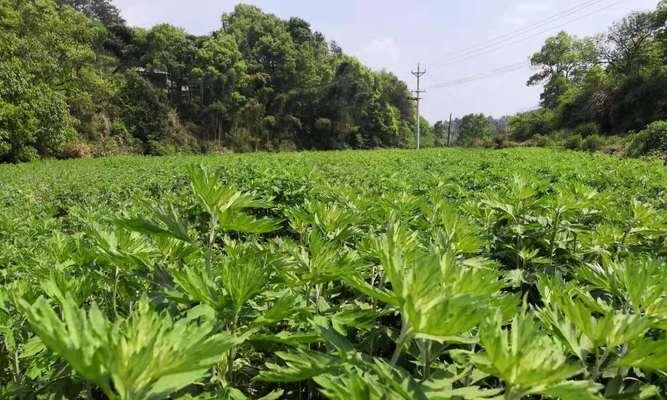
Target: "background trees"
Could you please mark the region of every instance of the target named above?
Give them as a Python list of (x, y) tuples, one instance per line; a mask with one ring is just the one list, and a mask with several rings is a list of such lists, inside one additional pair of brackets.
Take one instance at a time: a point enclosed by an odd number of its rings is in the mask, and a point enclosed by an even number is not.
[[(0, 162), (28, 161), (36, 158), (135, 151), (154, 154), (176, 151), (232, 150), (237, 151), (365, 148), (415, 146), (415, 108), (406, 84), (389, 72), (370, 70), (299, 18), (284, 20), (245, 4), (222, 16), (219, 30), (199, 37), (165, 23), (146, 29), (128, 27), (110, 0), (0, 0), (0, 73), (4, 87), (0, 88)], [(654, 12), (632, 14), (612, 26), (607, 33), (584, 39), (562, 32), (546, 40), (544, 46), (530, 58), (536, 72), (529, 78), (528, 85), (543, 85), (539, 110), (496, 120), (475, 113), (452, 121), (451, 144), (467, 146), (489, 143), (492, 139), (503, 138), (508, 126), (515, 140), (522, 141), (553, 132), (580, 133), (579, 142), (591, 135), (620, 135), (645, 129), (652, 122), (667, 118), (667, 2), (662, 0)], [(422, 141), (423, 146), (446, 145), (449, 121), (438, 121), (433, 127), (423, 120)]]
[(482, 141), (490, 139), (494, 133), (492, 124), (486, 116), (482, 114), (469, 114), (462, 118), (458, 125), (456, 144), (464, 146), (470, 146), (474, 144), (480, 144)]
[(0, 90), (0, 161), (28, 161), (37, 157), (57, 155), (66, 141), (74, 137), (74, 128), (80, 129), (83, 134), (95, 108), (103, 104), (109, 92), (109, 82), (94, 46), (101, 42), (101, 31), (85, 16), (69, 7), (61, 7), (49, 0), (20, 1), (16, 0), (1, 0), (0, 5), (0, 55), (0, 72), (2, 84)]
[(189, 143), (189, 149), (227, 148), (232, 150), (331, 149), (403, 146), (413, 139), (414, 109), (407, 86), (392, 74), (370, 70), (312, 29), (308, 23), (298, 18), (282, 20), (253, 6), (239, 5), (231, 12), (222, 16), (220, 29), (207, 36), (197, 37), (171, 25), (163, 24), (147, 29), (129, 28), (109, 0), (0, 0), (0, 51), (0, 73), (5, 84), (0, 90), (0, 161), (23, 161), (39, 157), (64, 156), (63, 149), (71, 144), (102, 154), (132, 147), (144, 152), (159, 153), (176, 149), (172, 144)]
[(593, 134), (617, 135), (644, 129), (651, 122), (667, 118), (667, 54), (665, 44), (665, 26), (667, 2), (662, 1), (655, 12), (634, 13), (612, 25), (607, 33), (590, 38), (578, 38), (563, 32), (548, 39), (542, 49), (531, 57), (531, 62), (537, 71), (528, 81), (529, 85), (544, 84), (540, 110), (512, 117), (511, 128), (516, 139), (525, 140), (537, 134), (547, 134), (556, 130), (567, 130), (587, 136)]

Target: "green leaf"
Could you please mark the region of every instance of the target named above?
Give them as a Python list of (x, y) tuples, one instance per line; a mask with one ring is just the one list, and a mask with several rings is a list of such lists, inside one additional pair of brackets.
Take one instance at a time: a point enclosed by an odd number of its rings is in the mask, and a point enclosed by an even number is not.
[[(60, 306), (63, 318), (59, 318), (45, 299), (40, 297), (33, 305), (21, 299), (17, 305), (46, 346), (64, 358), (74, 370), (100, 387), (110, 399), (151, 399), (168, 395), (202, 378), (210, 366), (220, 361), (221, 356), (240, 341), (226, 334), (213, 334), (211, 321), (200, 323), (193, 319), (174, 320), (167, 314), (159, 314), (152, 310), (147, 301), (143, 300), (136, 304), (131, 315), (111, 323), (94, 304), (86, 314), (67, 294)], [(197, 317), (203, 317), (205, 313), (198, 312)]]

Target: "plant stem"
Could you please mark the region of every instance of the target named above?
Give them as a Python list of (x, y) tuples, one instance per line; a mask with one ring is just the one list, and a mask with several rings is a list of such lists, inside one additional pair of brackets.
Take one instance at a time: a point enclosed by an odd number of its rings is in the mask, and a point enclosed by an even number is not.
[(14, 379), (15, 383), (20, 383), (20, 369), (19, 356), (19, 352), (18, 347), (17, 347), (14, 352), (14, 366), (13, 364), (14, 370)]
[(116, 265), (115, 270), (114, 283), (112, 304), (113, 310), (115, 315), (118, 316), (117, 307), (117, 291), (119, 279), (119, 269)]
[(315, 308), (315, 312), (318, 316), (320, 313), (320, 308), (319, 306), (321, 293), (322, 287), (321, 289), (321, 284), (316, 284), (315, 287), (315, 295), (314, 302)]
[(506, 400), (517, 400), (521, 399), (522, 395), (522, 394), (517, 392), (513, 389), (509, 389), (508, 391), (507, 389), (505, 396)]
[(406, 328), (405, 322), (403, 322), (400, 335), (396, 343), (396, 347), (391, 359), (391, 366), (395, 366), (400, 356), (403, 347), (406, 341), (409, 339), (410, 335), (409, 329)]
[(424, 364), (424, 380), (426, 380), (430, 379), (431, 368), (432, 356), (432, 344), (430, 341), (425, 345)]
[(209, 230), (208, 245), (205, 263), (207, 272), (210, 272), (211, 268), (211, 263), (213, 247), (213, 244), (215, 240), (215, 233), (218, 221), (217, 216), (218, 215), (212, 214), (209, 225)]
[(609, 349), (606, 349), (600, 354), (599, 348), (596, 352), (596, 360), (594, 368), (592, 374), (592, 378), (593, 380), (597, 380), (600, 376), (601, 370), (609, 355)]
[(554, 224), (551, 235), (550, 242), (549, 256), (553, 259), (555, 250), (555, 242), (560, 223), (561, 219), (561, 215), (560, 211), (557, 211), (556, 214), (554, 221)]
[[(227, 361), (227, 380), (229, 384), (233, 386), (233, 363), (236, 351), (235, 346), (232, 346), (229, 351)], [(240, 309), (235, 312), (231, 327), (231, 334), (235, 335), (239, 317)]]

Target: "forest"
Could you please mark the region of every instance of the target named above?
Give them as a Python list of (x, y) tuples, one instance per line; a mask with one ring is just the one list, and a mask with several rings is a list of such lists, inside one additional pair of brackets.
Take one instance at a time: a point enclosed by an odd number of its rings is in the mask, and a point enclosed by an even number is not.
[(627, 151), (639, 155), (656, 151), (667, 156), (667, 94), (667, 1), (662, 0), (654, 12), (636, 12), (613, 24), (607, 32), (591, 37), (581, 38), (562, 32), (547, 39), (543, 47), (531, 57), (530, 62), (537, 71), (528, 79), (528, 85), (543, 85), (544, 89), (540, 97), (540, 106), (537, 110), (513, 116), (509, 121), (510, 132), (515, 140), (525, 140), (540, 135), (539, 141), (556, 140), (560, 137), (568, 147), (577, 148), (582, 146), (594, 150), (606, 142), (630, 142)]
[(166, 23), (147, 29), (133, 28), (126, 25), (117, 9), (107, 0), (1, 0), (0, 5), (0, 81), (0, 162), (28, 161), (41, 157), (74, 157), (130, 152), (149, 154), (166, 154), (178, 151), (203, 152), (228, 149), (238, 151), (396, 147), (413, 142), (414, 111), (407, 86), (390, 73), (371, 71), (354, 58), (346, 55), (335, 42), (329, 42), (300, 18), (282, 20), (251, 6), (239, 5), (232, 12), (222, 16), (220, 29), (206, 36), (195, 36)]
[[(167, 23), (147, 29), (128, 26), (110, 0), (0, 0), (0, 80), (0, 162), (18, 162), (46, 158), (75, 158), (128, 153), (151, 154), (356, 149), (415, 146), (415, 103), (406, 84), (388, 71), (372, 71), (297, 16), (285, 21), (250, 5), (237, 5), (232, 12), (222, 15), (220, 28), (208, 35), (198, 37)], [(667, 154), (667, 1), (662, 0), (654, 11), (636, 12), (613, 24), (606, 33), (580, 38), (563, 31), (547, 39), (543, 47), (529, 58), (535, 72), (526, 84), (543, 86), (539, 107), (532, 111), (495, 118), (479, 113), (456, 117), (452, 122), (421, 120), (424, 147), (457, 146), (511, 147), (516, 146), (548, 146), (638, 156)]]

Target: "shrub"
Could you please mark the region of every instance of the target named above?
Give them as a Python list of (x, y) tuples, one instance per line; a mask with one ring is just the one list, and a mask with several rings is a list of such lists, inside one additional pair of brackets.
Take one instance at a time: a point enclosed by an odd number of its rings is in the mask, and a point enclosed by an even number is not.
[(43, 86), (39, 86), (21, 93), (21, 97), (8, 101), (0, 98), (0, 162), (16, 162), (31, 161), (40, 156), (55, 156), (61, 152), (63, 144), (74, 137), (74, 132), (71, 125), (72, 121), (65, 102), (63, 96)]
[(597, 123), (593, 122), (587, 122), (589, 123), (584, 123), (577, 126), (574, 131), (583, 137), (588, 137), (594, 135), (599, 135), (600, 133), (600, 129)]
[(605, 143), (604, 138), (597, 134), (592, 134), (584, 139), (582, 143), (582, 149), (591, 152), (599, 151)]
[(120, 137), (125, 138), (129, 138), (131, 137), (130, 133), (125, 125), (122, 121), (118, 120), (117, 120), (112, 123), (111, 128), (111, 135)]
[(651, 124), (644, 130), (632, 136), (632, 141), (626, 154), (631, 157), (635, 157), (657, 155), (667, 160), (667, 120), (660, 121), (657, 121)]
[(567, 137), (564, 143), (564, 147), (571, 150), (578, 150), (582, 149), (582, 142), (583, 140), (580, 134), (574, 134)]
[(90, 147), (85, 143), (77, 141), (72, 141), (65, 144), (60, 154), (60, 158), (87, 158), (91, 156), (92, 152)]
[(174, 155), (180, 153), (180, 149), (176, 146), (172, 144), (157, 140), (151, 139), (146, 144), (145, 148), (145, 152), (147, 155), (158, 156), (165, 156)]
[(510, 130), (513, 139), (521, 141), (527, 140), (538, 134), (543, 135), (547, 134), (555, 128), (555, 115), (551, 110), (545, 109), (539, 109), (539, 110), (518, 114), (510, 118), (508, 123)]
[(292, 140), (288, 139), (283, 139), (285, 140), (281, 140), (279, 144), (278, 151), (283, 152), (290, 152), (297, 151), (298, 149), (297, 145)]

